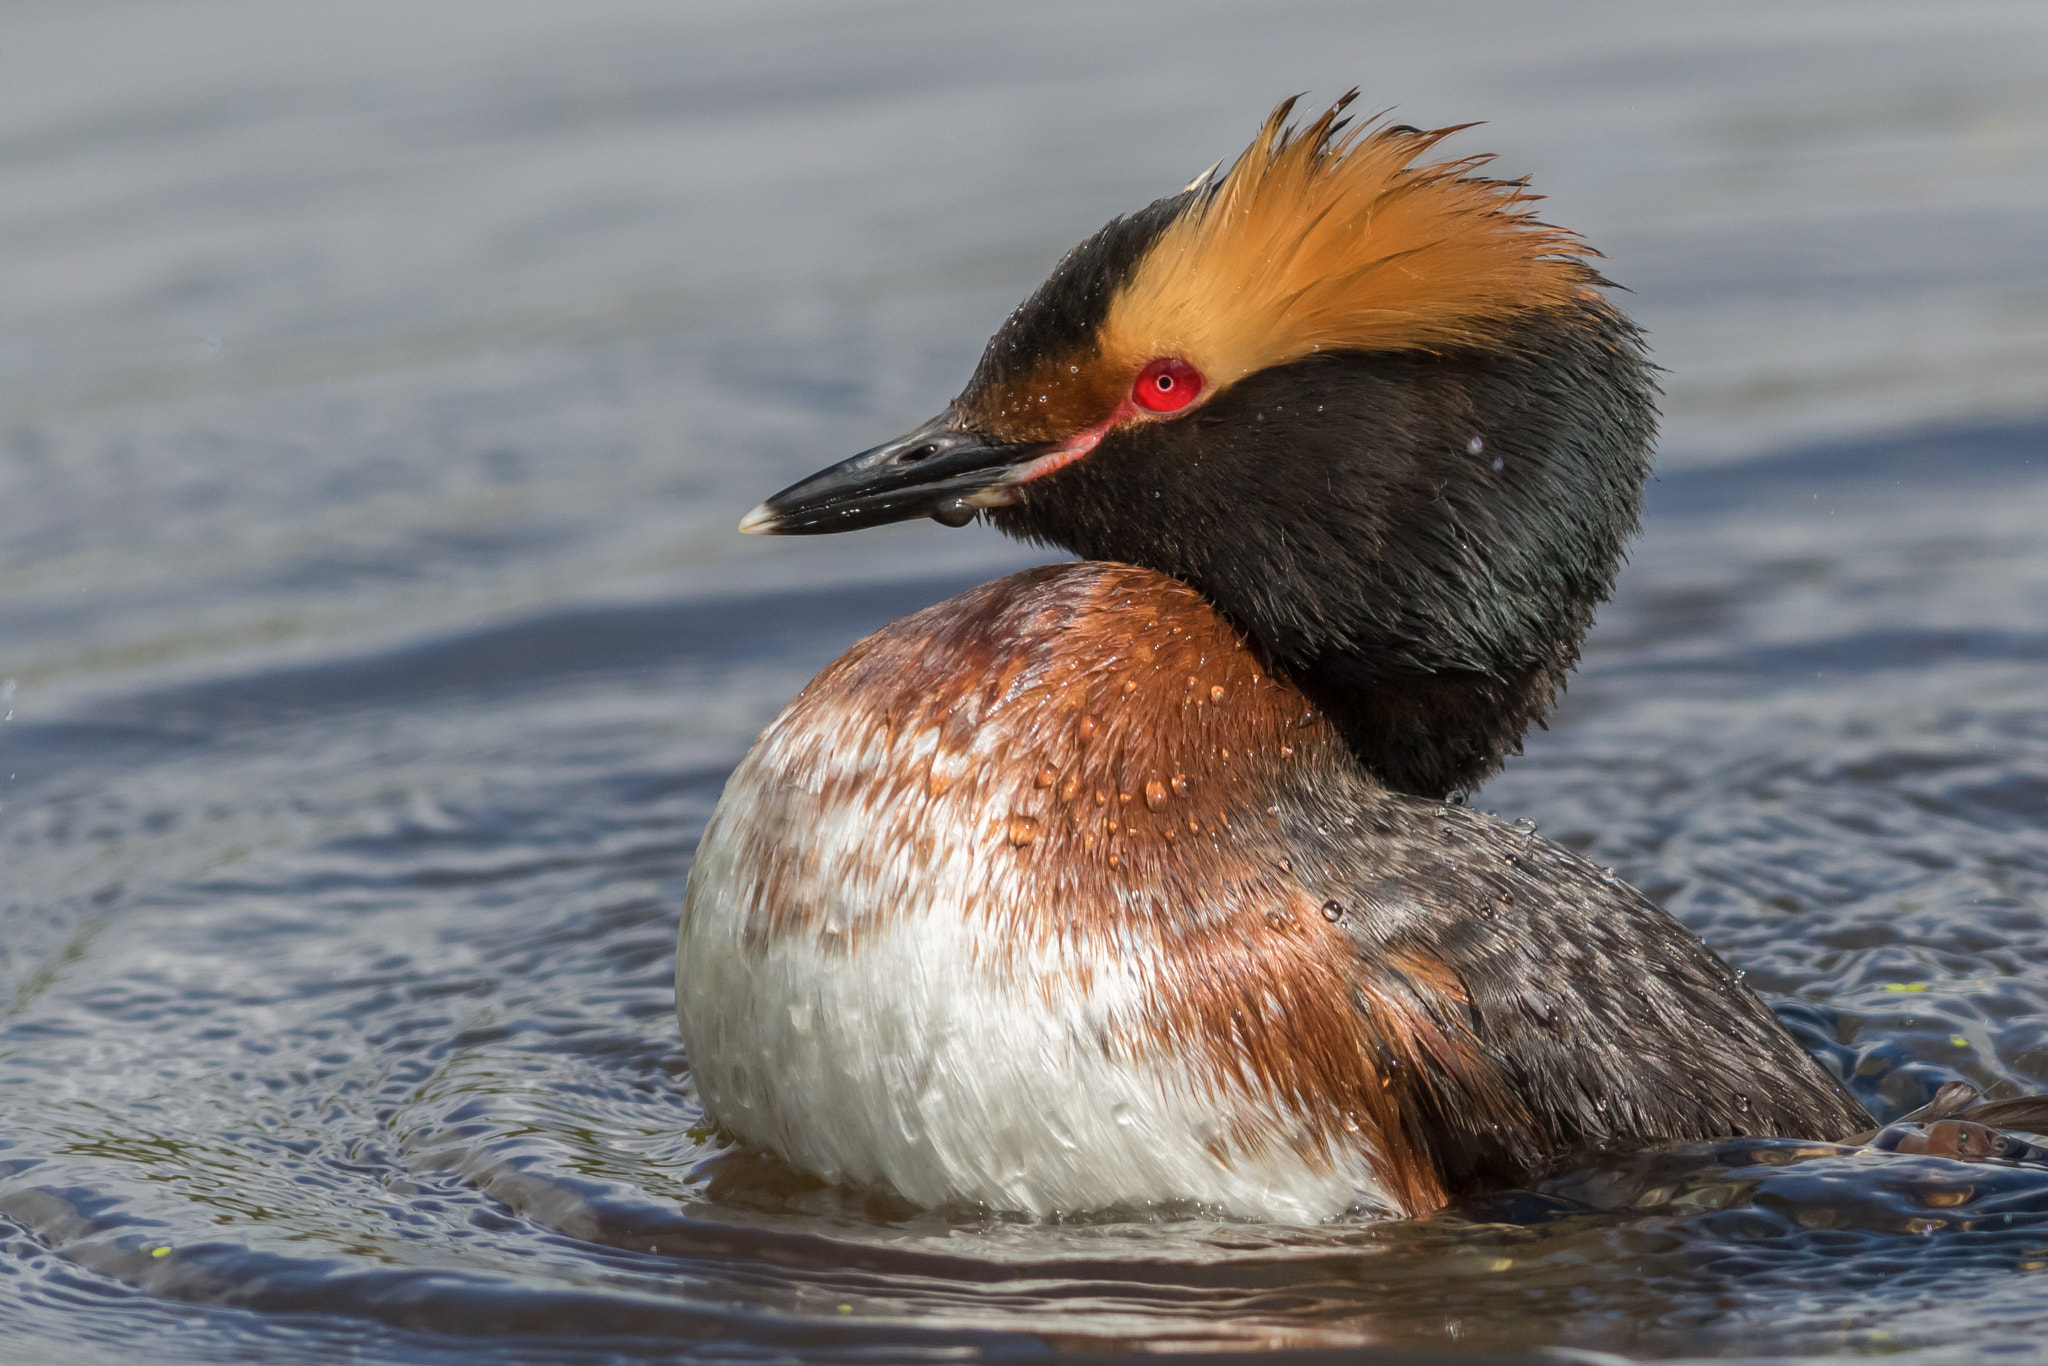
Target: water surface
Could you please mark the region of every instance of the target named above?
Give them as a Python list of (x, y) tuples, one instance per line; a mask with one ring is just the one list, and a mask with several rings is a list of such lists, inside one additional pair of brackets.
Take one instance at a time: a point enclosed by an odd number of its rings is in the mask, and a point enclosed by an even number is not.
[(682, 878), (725, 773), (780, 702), (863, 631), (1033, 558), (981, 530), (900, 527), (840, 541), (750, 543), (729, 528), (761, 493), (927, 416), (958, 386), (985, 335), (1070, 241), (1234, 151), (1277, 95), (1353, 84), (1416, 123), (1468, 120), (1606, 252), (1668, 368), (1669, 432), (1644, 534), (1555, 725), (1476, 799), (1616, 866), (1724, 952), (1883, 1115), (1958, 1077), (2007, 1095), (2048, 1087), (2048, 274), (2039, 226), (2048, 207), (2048, 26), (2033, 5), (1729, 5), (1691, 16), (1615, 6), (840, 5), (47, 3), (0, 15), (0, 707), (0, 1271), (0, 1357), (49, 1362), (817, 1360), (1110, 1353), (1166, 1346), (1516, 1353), (1551, 1344), (1664, 1358), (1910, 1351), (1929, 1361), (2032, 1353), (2048, 1322), (2048, 1173), (1753, 1142), (1621, 1160), (1537, 1196), (1414, 1224), (1275, 1227), (1151, 1213), (1037, 1225), (820, 1187), (705, 1132), (673, 1024), (670, 955)]

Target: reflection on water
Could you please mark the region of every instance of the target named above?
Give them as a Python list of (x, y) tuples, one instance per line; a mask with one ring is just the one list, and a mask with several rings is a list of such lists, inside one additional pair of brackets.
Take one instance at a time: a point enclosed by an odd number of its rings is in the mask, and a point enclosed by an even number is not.
[(742, 545), (729, 524), (763, 492), (936, 408), (1001, 313), (1071, 238), (1230, 151), (1275, 94), (1366, 78), (1422, 120), (1477, 116), (1611, 256), (1672, 367), (1673, 437), (1642, 541), (1555, 727), (1481, 796), (1642, 884), (1732, 958), (1883, 1117), (1959, 1077), (2005, 1095), (2048, 1085), (2048, 423), (2023, 408), (2041, 369), (2039, 12), (1883, 10), (1742, 11), (1652, 21), (1600, 8), (1292, 8), (969, 11), (361, 3), (297, 16), (215, 0), (168, 7), (24, 6), (2, 17), (0, 271), (16, 326), (0, 334), (0, 671), (15, 684), (0, 742), (0, 1337), (21, 1360), (518, 1361), (1006, 1356), (1163, 1346), (1519, 1350), (1550, 1344), (1653, 1355), (2033, 1351), (2048, 1322), (2048, 1173), (2015, 1165), (1752, 1140), (1631, 1156), (1417, 1224), (1264, 1227), (1158, 1210), (1039, 1225), (821, 1186), (704, 1132), (673, 1022), (669, 958), (683, 874), (726, 770), (768, 714), (857, 634), (1022, 561), (986, 534), (913, 527), (835, 543)]

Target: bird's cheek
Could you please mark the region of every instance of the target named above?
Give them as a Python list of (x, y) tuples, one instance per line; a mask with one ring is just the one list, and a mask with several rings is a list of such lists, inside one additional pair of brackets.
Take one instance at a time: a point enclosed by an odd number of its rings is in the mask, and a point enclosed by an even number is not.
[(972, 495), (964, 501), (978, 508), (987, 509), (1014, 505), (1019, 488), (1073, 464), (1092, 454), (1112, 432), (1130, 425), (1153, 425), (1169, 420), (1181, 420), (1181, 414), (1175, 413), (1170, 418), (1143, 411), (1127, 397), (1107, 418), (1076, 433), (1031, 461), (1018, 466), (999, 483)]
[(1095, 450), (1117, 419), (1113, 418), (1081, 432), (1030, 462), (1019, 467), (1001, 482), (969, 497), (966, 501), (983, 509), (1007, 506), (1016, 501), (1016, 488), (1077, 462)]

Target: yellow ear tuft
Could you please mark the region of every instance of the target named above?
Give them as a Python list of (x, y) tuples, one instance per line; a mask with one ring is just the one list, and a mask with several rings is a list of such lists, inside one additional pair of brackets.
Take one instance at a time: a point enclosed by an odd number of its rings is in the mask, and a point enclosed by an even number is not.
[(1340, 116), (1355, 90), (1302, 130), (1286, 126), (1294, 101), (1282, 103), (1219, 185), (1194, 201), (1162, 234), (1111, 303), (1101, 335), (1102, 360), (1136, 370), (1155, 357), (1176, 355), (1201, 369), (1215, 390), (1268, 367), (1333, 350), (1440, 350), (1496, 343), (1521, 313), (1570, 304), (1593, 293), (1598, 279), (1582, 260), (1593, 253), (1573, 234), (1535, 220), (1525, 182), (1485, 179), (1474, 173), (1493, 159), (1485, 155), (1418, 165), (1417, 160), (1460, 127), (1427, 131), (1372, 124), (1346, 131)]

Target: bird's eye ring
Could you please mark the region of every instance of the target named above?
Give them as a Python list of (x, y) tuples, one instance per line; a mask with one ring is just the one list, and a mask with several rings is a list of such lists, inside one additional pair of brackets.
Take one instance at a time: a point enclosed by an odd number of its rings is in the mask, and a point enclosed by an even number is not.
[(1176, 412), (1188, 406), (1200, 393), (1203, 387), (1203, 376), (1194, 367), (1177, 358), (1164, 357), (1153, 360), (1140, 372), (1133, 385), (1131, 397), (1136, 406), (1153, 412), (1166, 413)]

